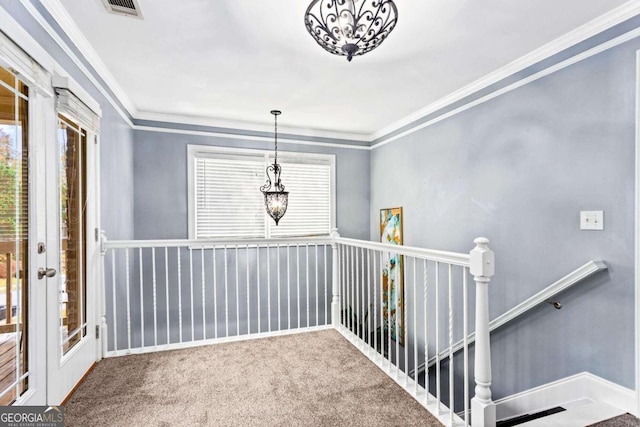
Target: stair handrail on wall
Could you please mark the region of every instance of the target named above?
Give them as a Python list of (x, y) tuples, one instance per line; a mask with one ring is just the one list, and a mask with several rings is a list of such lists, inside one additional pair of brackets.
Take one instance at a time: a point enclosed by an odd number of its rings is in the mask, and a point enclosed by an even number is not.
[[(593, 275), (608, 268), (605, 262), (601, 260), (591, 260), (564, 276), (558, 280), (501, 315), (492, 320), (489, 324), (489, 330), (491, 332), (518, 318), (535, 307), (549, 301), (549, 299)], [(464, 347), (464, 340), (460, 340), (454, 344), (452, 352), (455, 354)], [(467, 342), (470, 344), (475, 341), (475, 331), (468, 335)], [(440, 353), (439, 357), (442, 359), (448, 357), (450, 352), (448, 348)], [(436, 355), (428, 361), (428, 366), (431, 367), (436, 364)], [(425, 367), (423, 363), (418, 368), (418, 373), (423, 372)], [(409, 373), (413, 376), (413, 370)]]

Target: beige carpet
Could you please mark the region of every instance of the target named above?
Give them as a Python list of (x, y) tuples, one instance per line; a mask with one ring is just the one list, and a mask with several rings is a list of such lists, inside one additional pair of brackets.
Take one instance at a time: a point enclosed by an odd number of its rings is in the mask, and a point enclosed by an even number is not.
[(441, 426), (435, 418), (334, 330), (323, 331), (180, 350), (106, 359), (98, 364), (65, 405), (66, 426), (370, 426)]
[(594, 424), (588, 427), (636, 427), (640, 426), (640, 420), (629, 413), (604, 421)]

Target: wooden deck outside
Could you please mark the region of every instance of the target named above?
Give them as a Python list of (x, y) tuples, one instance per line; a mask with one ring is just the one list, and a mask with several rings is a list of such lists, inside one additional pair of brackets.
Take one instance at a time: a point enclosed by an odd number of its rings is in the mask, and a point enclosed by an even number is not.
[[(16, 378), (16, 333), (4, 333), (0, 335), (0, 393), (13, 384)], [(16, 398), (15, 387), (0, 398), (0, 406), (10, 405)], [(21, 350), (21, 358), (23, 358), (23, 353)]]
[[(16, 381), (16, 341), (16, 334), (19, 323), (21, 342), (27, 337), (24, 331), (25, 325), (22, 321), (26, 313), (28, 297), (26, 277), (23, 276), (23, 268), (25, 264), (21, 261), (16, 264), (16, 255), (17, 244), (26, 245), (26, 240), (21, 241), (9, 240), (0, 240), (0, 260), (1, 264), (0, 281), (0, 296), (5, 307), (0, 307), (0, 394)], [(9, 391), (0, 398), (0, 406), (10, 405), (16, 398), (16, 387)], [(21, 345), (20, 351), (21, 367), (21, 375), (27, 371), (24, 369), (26, 356), (24, 345)], [(22, 304), (19, 317), (16, 314), (17, 292), (22, 292)], [(20, 384), (20, 394), (28, 389), (28, 378)], [(62, 325), (66, 327), (68, 321), (64, 307), (62, 313)], [(62, 251), (67, 249), (67, 239), (63, 239), (61, 243)]]

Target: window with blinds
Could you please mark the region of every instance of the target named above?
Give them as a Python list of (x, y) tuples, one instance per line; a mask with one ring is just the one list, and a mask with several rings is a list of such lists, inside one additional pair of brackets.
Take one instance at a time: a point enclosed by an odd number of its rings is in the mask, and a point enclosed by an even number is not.
[(271, 237), (326, 235), (331, 232), (331, 164), (297, 163), (293, 160), (278, 160), (282, 168), (281, 178), (289, 194), (289, 201), (286, 214), (280, 221), (278, 226), (270, 222)]
[(269, 153), (255, 150), (223, 150), (213, 147), (199, 147), (189, 146), (190, 177), (189, 193), (189, 227), (191, 239), (286, 237), (321, 235), (328, 235), (332, 229), (334, 157), (329, 155), (298, 155), (290, 153), (279, 153), (279, 163), (282, 167), (282, 181), (289, 193), (289, 202), (286, 214), (277, 227), (265, 212), (263, 196), (259, 189), (265, 182), (265, 169), (273, 160)]

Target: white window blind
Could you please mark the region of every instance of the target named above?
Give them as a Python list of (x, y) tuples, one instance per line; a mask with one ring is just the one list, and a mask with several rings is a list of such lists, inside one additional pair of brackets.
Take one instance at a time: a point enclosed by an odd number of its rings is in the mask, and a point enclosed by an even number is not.
[(265, 233), (265, 226), (263, 214), (264, 206), (261, 193), (258, 188), (262, 185), (262, 178), (264, 161), (210, 158), (206, 157), (196, 157), (195, 162), (195, 203), (195, 222), (196, 238), (239, 237), (263, 237)]
[(233, 150), (226, 151), (209, 147), (193, 147), (189, 150), (192, 169), (190, 191), (190, 238), (200, 239), (221, 238), (291, 237), (296, 236), (325, 235), (331, 233), (333, 208), (333, 157), (328, 155), (279, 156), (279, 163), (282, 167), (282, 181), (289, 193), (289, 202), (287, 212), (278, 225), (266, 214), (263, 195), (259, 189), (265, 182), (265, 168), (274, 161), (269, 155), (257, 150), (242, 150), (244, 155), (236, 155)]
[(329, 234), (331, 226), (331, 169), (329, 164), (314, 164), (296, 163), (284, 160), (280, 162), (282, 169), (281, 179), (289, 194), (288, 210), (277, 226), (270, 224), (271, 237), (322, 235)]

